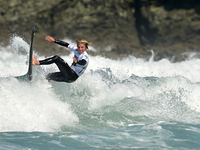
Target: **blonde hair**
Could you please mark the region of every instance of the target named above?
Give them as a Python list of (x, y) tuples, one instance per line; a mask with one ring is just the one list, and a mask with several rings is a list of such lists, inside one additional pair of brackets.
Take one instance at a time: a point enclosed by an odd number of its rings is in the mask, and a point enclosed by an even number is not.
[(80, 43), (85, 45), (86, 49), (88, 49), (88, 46), (92, 44), (90, 43), (84, 39), (77, 39), (76, 41), (77, 43), (77, 47), (79, 43), (80, 45)]

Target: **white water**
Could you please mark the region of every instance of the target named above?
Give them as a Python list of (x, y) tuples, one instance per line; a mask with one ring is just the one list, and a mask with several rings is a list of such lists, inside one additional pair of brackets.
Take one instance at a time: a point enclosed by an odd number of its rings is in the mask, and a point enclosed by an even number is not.
[[(131, 57), (121, 60), (113, 60), (97, 56), (90, 56), (90, 62), (86, 72), (73, 84), (63, 83), (49, 82), (44, 78), (47, 73), (57, 70), (56, 65), (44, 66), (34, 66), (33, 70), (33, 79), (30, 83), (17, 80), (12, 76), (24, 75), (27, 71), (27, 64), (29, 45), (19, 37), (14, 37), (10, 47), (0, 47), (0, 66), (1, 70), (0, 77), (0, 132), (11, 131), (54, 131), (78, 129), (83, 130), (109, 128), (115, 128), (120, 126), (161, 121), (174, 121), (200, 123), (199, 115), (200, 111), (199, 101), (200, 95), (200, 59), (192, 59), (177, 63), (172, 63), (166, 59), (156, 62), (152, 58), (148, 61)], [(67, 56), (61, 56), (71, 65), (73, 54)], [(39, 60), (45, 57), (36, 55)]]

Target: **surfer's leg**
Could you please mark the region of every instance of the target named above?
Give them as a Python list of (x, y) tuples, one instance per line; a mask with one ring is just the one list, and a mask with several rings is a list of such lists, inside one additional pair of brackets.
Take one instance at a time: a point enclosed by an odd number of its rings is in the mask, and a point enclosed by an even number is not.
[(49, 82), (51, 80), (59, 82), (64, 82), (71, 83), (75, 81), (76, 80), (66, 78), (61, 72), (56, 72), (54, 73), (49, 73), (46, 77), (46, 78)]
[(53, 63), (57, 63), (56, 62), (59, 58), (62, 59), (57, 55), (54, 56), (43, 60), (41, 60), (39, 61), (40, 65), (48, 65)]
[(48, 65), (54, 63), (55, 63), (56, 60), (59, 56), (56, 55), (52, 57), (42, 60), (38, 61), (35, 56), (34, 53), (32, 59), (33, 57), (32, 61), (32, 64), (35, 65)]
[(78, 75), (74, 72), (73, 68), (72, 70), (71, 68), (63, 59), (58, 56), (58, 57), (55, 62), (61, 72), (64, 76), (66, 80), (66, 82), (71, 82), (75, 81), (78, 77)]
[(44, 60), (39, 61), (40, 63), (40, 65), (46, 65), (54, 63), (56, 64), (60, 71), (60, 73), (56, 72), (58, 73), (53, 73), (48, 75), (48, 78), (54, 80), (54, 81), (58, 81), (62, 82), (64, 80), (66, 82), (71, 82), (75, 81), (78, 77), (78, 76), (74, 71), (62, 58), (57, 55), (54, 56), (49, 58), (48, 58)]
[(54, 56), (43, 60), (38, 61), (35, 57), (34, 53), (33, 56), (33, 62), (36, 62), (37, 65), (39, 61), (39, 65), (48, 65), (54, 63), (58, 66), (59, 70), (65, 74), (69, 73), (70, 74), (72, 73), (72, 69), (71, 68), (62, 58), (57, 55)]
[(48, 80), (51, 80), (59, 82), (65, 82), (65, 78), (63, 74), (60, 72), (54, 72), (56, 73), (51, 73), (46, 76), (47, 81)]

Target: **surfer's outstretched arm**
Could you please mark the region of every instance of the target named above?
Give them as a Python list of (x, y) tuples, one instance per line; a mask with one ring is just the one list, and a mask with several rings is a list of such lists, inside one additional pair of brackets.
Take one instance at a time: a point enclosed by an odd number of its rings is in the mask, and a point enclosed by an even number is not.
[(59, 40), (57, 40), (50, 36), (47, 36), (45, 39), (50, 42), (58, 44), (62, 46), (68, 47), (69, 43)]

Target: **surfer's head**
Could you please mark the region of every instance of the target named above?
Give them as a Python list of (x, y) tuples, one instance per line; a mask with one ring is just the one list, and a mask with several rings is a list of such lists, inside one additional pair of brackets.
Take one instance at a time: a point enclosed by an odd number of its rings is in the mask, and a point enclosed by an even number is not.
[(84, 39), (80, 39), (76, 40), (77, 44), (77, 48), (79, 44), (84, 44), (86, 49), (88, 49), (88, 46), (92, 43), (90, 43)]

